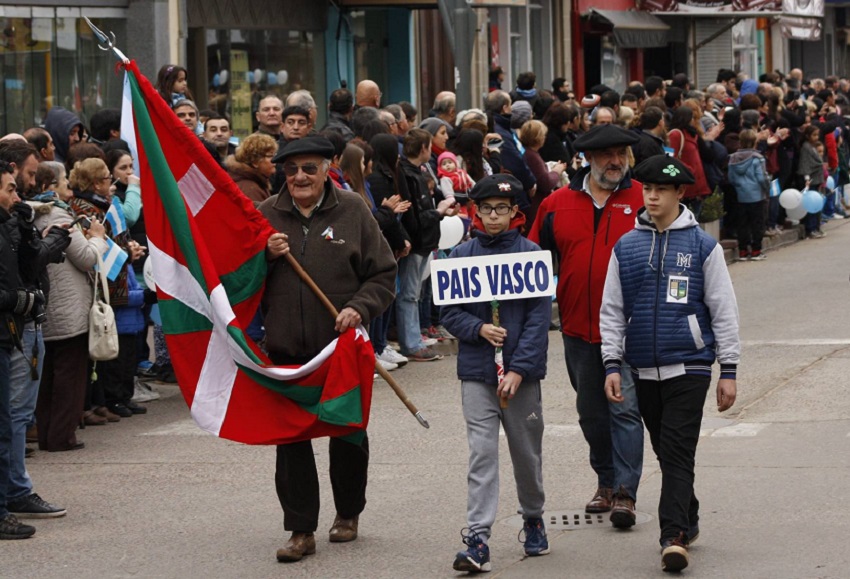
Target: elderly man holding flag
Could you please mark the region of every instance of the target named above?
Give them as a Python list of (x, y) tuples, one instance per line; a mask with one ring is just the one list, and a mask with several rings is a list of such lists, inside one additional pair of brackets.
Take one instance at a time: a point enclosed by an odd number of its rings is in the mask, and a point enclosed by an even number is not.
[[(286, 185), (283, 190), (260, 205), (259, 210), (278, 232), (268, 237), (267, 258), (271, 260), (263, 302), (266, 330), (266, 346), (273, 363), (281, 365), (307, 363), (333, 340), (336, 332), (368, 325), (369, 320), (381, 314), (393, 300), (397, 269), (395, 259), (368, 207), (357, 194), (339, 190), (327, 176), (334, 150), (332, 144), (323, 137), (307, 137), (288, 143), (273, 161), (281, 164), (286, 177)], [(276, 553), (279, 562), (292, 562), (314, 553), (316, 548), (314, 533), (318, 526), (319, 504), (319, 483), (311, 440), (277, 446), (276, 486), (284, 517), (284, 529), (293, 532), (287, 544)], [(358, 538), (358, 518), (364, 507), (369, 454), (367, 433), (362, 431), (351, 436), (331, 438), (329, 451), (331, 484), (337, 513), (329, 535), (330, 542), (346, 542)], [(334, 322), (320, 300), (298, 275), (292, 265), (282, 258), (289, 251), (326, 294), (340, 313)]]

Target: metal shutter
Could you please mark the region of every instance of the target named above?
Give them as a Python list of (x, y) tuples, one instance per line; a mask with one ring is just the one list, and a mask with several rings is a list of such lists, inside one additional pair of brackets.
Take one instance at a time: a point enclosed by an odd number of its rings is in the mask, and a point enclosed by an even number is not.
[[(734, 59), (732, 47), (732, 37), (731, 26), (727, 30), (697, 51), (697, 64), (696, 87), (701, 90), (711, 83), (715, 82), (717, 73), (720, 68), (733, 69)], [(695, 22), (697, 45), (723, 28), (728, 27), (731, 21), (727, 19), (717, 20), (698, 18)]]

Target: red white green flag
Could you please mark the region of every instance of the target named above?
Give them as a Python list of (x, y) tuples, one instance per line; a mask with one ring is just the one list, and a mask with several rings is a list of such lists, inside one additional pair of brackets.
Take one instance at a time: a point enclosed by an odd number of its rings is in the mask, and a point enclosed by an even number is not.
[[(182, 393), (199, 427), (220, 437), (249, 444), (279, 444), (327, 436), (358, 435), (368, 426), (375, 356), (365, 331), (352, 329), (341, 335), (304, 366), (275, 366), (244, 332), (259, 307), (266, 276), (265, 243), (274, 230), (201, 144), (198, 138), (186, 128), (131, 60), (126, 66), (128, 100), (131, 104), (149, 249), (167, 344)], [(335, 323), (330, 316), (315, 323)]]

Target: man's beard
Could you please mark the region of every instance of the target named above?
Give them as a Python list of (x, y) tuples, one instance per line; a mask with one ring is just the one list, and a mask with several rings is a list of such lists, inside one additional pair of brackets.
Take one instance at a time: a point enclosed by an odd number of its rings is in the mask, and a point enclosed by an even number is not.
[(606, 169), (613, 167), (610, 165), (599, 167), (592, 163), (591, 164), (591, 175), (593, 179), (600, 188), (605, 190), (612, 191), (616, 189), (625, 176), (626, 171), (625, 167), (620, 168), (620, 176), (616, 181), (612, 181), (607, 178)]

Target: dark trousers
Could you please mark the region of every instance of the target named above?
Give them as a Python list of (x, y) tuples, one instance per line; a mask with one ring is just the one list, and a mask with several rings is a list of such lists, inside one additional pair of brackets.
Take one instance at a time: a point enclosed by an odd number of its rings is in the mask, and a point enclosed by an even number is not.
[(755, 203), (738, 203), (739, 220), (737, 228), (739, 252), (746, 253), (749, 246), (755, 256), (760, 253), (762, 248), (762, 242), (765, 230), (765, 221), (767, 200), (763, 200)]
[(88, 333), (71, 338), (53, 341), (45, 341), (45, 358), (36, 408), (36, 419), (38, 426), (38, 445), (41, 450), (58, 451), (67, 450), (77, 443), (75, 432), (79, 424), (84, 405), (88, 380)]
[(107, 404), (121, 403), (129, 401), (134, 395), (134, 379), (138, 358), (136, 349), (137, 343), (137, 334), (119, 334), (119, 353), (116, 359), (97, 363), (97, 369), (98, 381), (102, 386)]
[(0, 346), (0, 519), (8, 514), (6, 507), (8, 487), (11, 463), (12, 430), (10, 403), (11, 348)]
[[(277, 446), (277, 457), (275, 479), (277, 494), (284, 513), (284, 529), (293, 532), (313, 532), (317, 530), (320, 503), (319, 481), (311, 440)], [(330, 476), (336, 513), (343, 518), (350, 519), (360, 514), (365, 507), (368, 464), (369, 457), (368, 439), (365, 435), (360, 445), (331, 437), (329, 445)]]
[(677, 537), (681, 531), (686, 533), (699, 522), (699, 503), (694, 493), (694, 482), (695, 454), (698, 441), (705, 400), (711, 378), (705, 376), (684, 375), (659, 382), (644, 380), (637, 380), (638, 405), (662, 471), (662, 486), (659, 504), (659, 519), (661, 530), (661, 540)]

